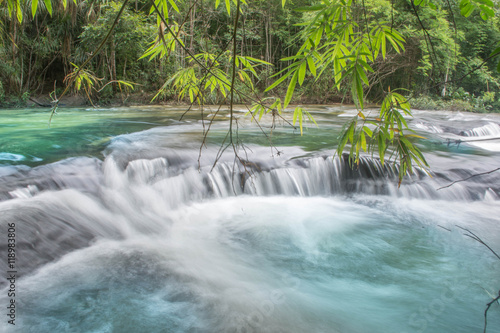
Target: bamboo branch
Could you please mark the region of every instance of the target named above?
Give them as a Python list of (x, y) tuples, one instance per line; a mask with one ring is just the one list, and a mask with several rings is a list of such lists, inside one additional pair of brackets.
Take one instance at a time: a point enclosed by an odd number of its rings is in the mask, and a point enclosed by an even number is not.
[[(467, 232), (464, 235), (473, 239), (485, 246), (500, 260), (500, 256), (489, 246), (479, 237), (471, 231), (469, 229), (461, 227), (457, 225), (455, 225), (459, 228)], [(498, 296), (494, 298), (488, 303), (484, 313), (484, 328), (483, 333), (486, 333), (487, 325), (487, 315), (488, 311), (493, 303), (498, 302), (500, 299), (500, 290)]]
[(499, 302), (500, 298), (500, 289), (499, 291), (499, 295), (487, 304), (487, 306), (484, 313), (484, 328), (483, 333), (486, 333), (487, 323), (487, 315), (488, 311), (493, 303), (498, 302)]
[[(483, 175), (490, 174), (492, 173), (500, 170), (500, 168), (498, 168), (493, 170), (485, 172), (472, 175), (464, 179), (457, 180), (453, 182), (448, 185), (438, 188), (437, 191), (442, 189), (447, 188), (459, 182), (461, 182), (466, 181), (474, 177)], [(500, 260), (500, 257), (499, 258)]]
[(463, 234), (475, 240), (485, 246), (500, 260), (500, 256), (489, 246), (479, 237), (468, 229), (466, 228), (461, 227), (457, 225), (455, 225), (459, 228), (467, 232), (467, 234)]
[(98, 54), (99, 54), (102, 49), (114, 30), (129, 0), (124, 0), (124, 1), (113, 23), (106, 36), (96, 50), (82, 65), (78, 67), (76, 74), (72, 77), (66, 86), (65, 90), (63, 92), (60, 97), (56, 102), (52, 109), (51, 114), (49, 120), (49, 127), (54, 114), (58, 107), (60, 99), (66, 94), (69, 88), (78, 75), (89, 62)]

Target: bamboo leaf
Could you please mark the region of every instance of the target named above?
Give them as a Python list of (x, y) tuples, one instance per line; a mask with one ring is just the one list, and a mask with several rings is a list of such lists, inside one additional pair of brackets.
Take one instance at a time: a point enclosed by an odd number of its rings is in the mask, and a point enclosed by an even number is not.
[(261, 120), (264, 114), (265, 109), (262, 105), (260, 108), (259, 118), (259, 122)]
[(363, 126), (363, 131), (370, 137), (372, 137), (373, 133), (371, 129), (369, 127), (365, 126)]
[(316, 76), (316, 67), (313, 58), (310, 56), (306, 58), (307, 60), (308, 66), (310, 71), (315, 78)]
[(284, 108), (286, 108), (291, 100), (293, 95), (298, 77), (298, 71), (295, 71), (294, 75), (292, 77), (288, 87), (284, 102)]
[(396, 43), (396, 42), (392, 36), (388, 34), (386, 34), (386, 39), (389, 40), (389, 41), (393, 47), (396, 51), (398, 53), (400, 53), (400, 51), (398, 43)]
[(354, 134), (355, 126), (355, 122), (353, 121), (349, 127), (348, 132), (348, 137), (350, 142), (352, 143), (354, 140)]
[(31, 6), (32, 12), (32, 16), (35, 17), (36, 11), (37, 11), (38, 5), (39, 0), (32, 0), (32, 8)]
[[(21, 0), (17, 0), (16, 3), (16, 10), (17, 18), (20, 24), (23, 20), (23, 12), (20, 5), (21, 4)], [(51, 13), (51, 7), (49, 13), (50, 15)], [(48, 0), (49, 2), (50, 4), (50, 0)]]
[(193, 90), (191, 89), (189, 89), (189, 94), (190, 102), (193, 103), (194, 101), (194, 97)]
[(132, 89), (134, 89), (134, 84), (136, 84), (131, 82), (120, 80), (115, 81), (120, 84), (122, 84)]
[(299, 85), (301, 86), (303, 83), (305, 77), (307, 65), (308, 64), (304, 61), (303, 61), (298, 70), (298, 77)]
[(314, 123), (317, 127), (319, 127), (313, 116), (306, 110), (304, 110), (304, 111), (308, 117), (310, 121)]
[(407, 137), (414, 137), (422, 139), (428, 139), (425, 137), (413, 134), (408, 134), (404, 136)]
[(361, 66), (357, 65), (356, 64), (356, 69), (357, 73), (363, 82), (368, 86), (369, 86), (369, 82), (367, 77), (366, 74)]
[(374, 72), (373, 68), (364, 61), (365, 60), (359, 59), (357, 60), (359, 64), (361, 64), (363, 68), (370, 72)]
[(378, 139), (378, 147), (380, 160), (382, 165), (384, 165), (385, 146), (385, 138), (382, 132), (379, 132)]
[(11, 17), (14, 9), (13, 5), (12, 0), (7, 0), (7, 5), (9, 16), (10, 17)]
[(365, 135), (363, 131), (361, 132), (360, 133), (361, 145), (362, 149), (366, 152), (367, 151), (367, 147)]
[(168, 0), (168, 1), (171, 5), (174, 10), (179, 13), (180, 12), (179, 9), (173, 0)]
[(357, 101), (361, 109), (363, 109), (363, 102), (364, 94), (362, 84), (362, 80), (357, 70), (356, 65), (353, 67), (356, 69), (353, 73), (352, 80), (352, 88), (351, 86), (353, 96), (357, 96)]
[(266, 92), (272, 89), (284, 81), (287, 77), (291, 75), (292, 71), (288, 72), (272, 84), (267, 88), (265, 89), (265, 93)]
[(250, 61), (266, 65), (268, 65), (272, 66), (273, 64), (270, 63), (260, 59), (255, 58), (248, 56), (241, 57), (240, 55), (240, 58), (243, 58)]
[(314, 42), (314, 46), (318, 46), (321, 40), (323, 32), (323, 28), (319, 28), (316, 33), (315, 39)]
[(381, 47), (383, 59), (385, 60), (386, 56), (386, 40), (385, 33), (381, 38)]
[(341, 132), (341, 135), (339, 140), (339, 144), (336, 151), (338, 155), (341, 155), (347, 143), (349, 138), (349, 134), (351, 127), (355, 126), (356, 122), (356, 120), (354, 117), (353, 120), (349, 123), (348, 127), (346, 124), (345, 126)]

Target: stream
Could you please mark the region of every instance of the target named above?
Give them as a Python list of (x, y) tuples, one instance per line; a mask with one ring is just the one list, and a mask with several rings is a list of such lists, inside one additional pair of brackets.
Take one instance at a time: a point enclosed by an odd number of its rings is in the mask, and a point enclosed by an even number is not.
[[(170, 106), (60, 109), (48, 128), (49, 113), (43, 109), (0, 110), (0, 270), (5, 277), (15, 274), (15, 296), (11, 296), (12, 281), (0, 280), (1, 332), (119, 332), (287, 332), (344, 333), (385, 332), (483, 332), (485, 307), (500, 290), (500, 260), (485, 246), (468, 236), (470, 230), (500, 255), (500, 171), (489, 172), (500, 167), (500, 114), (479, 114), (445, 111), (414, 111), (414, 118), (408, 119), (411, 129), (427, 139), (417, 142), (431, 166), (430, 175), (420, 170), (406, 177), (398, 189), (397, 167), (365, 154), (357, 167), (351, 168), (345, 156), (333, 156), (343, 124), (358, 112), (347, 106), (307, 106), (319, 125), (308, 126), (303, 135), (288, 124), (263, 118), (261, 124), (266, 133), (275, 125), (272, 136), (265, 136), (246, 114), (245, 106), (237, 107), (238, 137), (245, 145), (237, 151), (245, 164), (237, 163), (231, 147), (216, 161), (230, 122), (226, 111), (204, 110), (205, 116), (215, 117), (204, 146), (200, 146), (208, 123), (200, 120), (200, 111), (192, 111), (181, 117), (186, 109)], [(494, 302), (488, 313), (488, 332), (500, 331), (500, 305)], [(15, 261), (8, 263), (9, 238), (15, 241)], [(8, 322), (11, 300), (15, 300), (15, 326)]]

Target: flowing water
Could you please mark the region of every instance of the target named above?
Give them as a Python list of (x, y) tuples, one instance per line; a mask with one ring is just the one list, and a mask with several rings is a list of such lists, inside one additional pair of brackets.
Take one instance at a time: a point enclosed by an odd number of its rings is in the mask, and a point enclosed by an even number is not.
[[(359, 165), (352, 170), (344, 157), (332, 158), (342, 124), (356, 112), (350, 108), (309, 106), (320, 126), (308, 128), (304, 136), (284, 124), (276, 123), (271, 140), (276, 149), (269, 148), (269, 141), (245, 115), (244, 107), (238, 113), (238, 137), (246, 146), (238, 151), (244, 162), (236, 164), (230, 148), (213, 166), (229, 122), (226, 112), (217, 113), (205, 146), (200, 149), (204, 125), (196, 111), (180, 119), (184, 110), (172, 107), (97, 109), (61, 109), (49, 129), (47, 110), (0, 110), (0, 225), (2, 229), (0, 270), (7, 276), (8, 224), (15, 223), (15, 296), (9, 295), (12, 281), (0, 280), (1, 332), (417, 332), (483, 332), (485, 306), (500, 290), (500, 261), (484, 246), (464, 235), (467, 228), (500, 254), (500, 172), (485, 173), (500, 167), (500, 117), (496, 115), (417, 111), (409, 126), (428, 139), (419, 143), (432, 167), (431, 177), (419, 170), (397, 186), (397, 168), (370, 156), (363, 157)], [(500, 330), (500, 305), (493, 304), (488, 315), (488, 333)], [(15, 326), (8, 322), (10, 300), (15, 299)], [(267, 132), (273, 124), (264, 119), (262, 125)], [(469, 178), (442, 189), (452, 182)]]

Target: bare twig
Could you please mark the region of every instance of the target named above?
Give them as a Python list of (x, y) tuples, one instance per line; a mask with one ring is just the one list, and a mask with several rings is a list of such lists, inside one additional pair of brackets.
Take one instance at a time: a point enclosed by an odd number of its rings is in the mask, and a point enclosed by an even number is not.
[(447, 188), (459, 182), (467, 181), (468, 180), (474, 177), (483, 175), (490, 174), (492, 173), (500, 170), (500, 168), (499, 168), (485, 172), (480, 173), (472, 175), (468, 177), (463, 179), (457, 180), (445, 186), (439, 188), (436, 190), (440, 190), (446, 188)]
[[(485, 246), (500, 260), (500, 256), (489, 246), (478, 236), (468, 229), (455, 225), (459, 228), (467, 232), (464, 235), (473, 239)], [(500, 299), (500, 290), (498, 296), (494, 298), (488, 303), (484, 313), (484, 328), (483, 333), (486, 333), (487, 325), (487, 315), (488, 311), (493, 303), (498, 302)]]
[[(255, 97), (249, 96), (236, 88), (234, 84), (236, 72), (235, 62), (236, 60), (236, 42), (237, 26), (240, 14), (240, 1), (238, 0), (237, 5), (234, 30), (232, 38), (228, 43), (233, 42), (233, 67), (230, 101), (230, 127), (228, 132), (229, 140), (228, 145), (232, 145), (236, 155), (238, 155), (237, 149), (232, 139), (233, 132), (232, 128), (234, 117), (233, 111), (234, 93), (235, 92), (240, 96), (242, 96), (263, 106), (264, 108), (269, 109), (258, 96), (254, 91)], [(216, 61), (215, 61), (208, 67), (201, 63), (188, 48), (183, 45), (179, 38), (178, 34), (174, 34), (164, 17), (153, 0), (150, 1), (155, 11), (169, 32), (179, 45), (200, 68), (213, 75), (215, 78), (220, 80), (220, 77), (211, 71), (214, 66)], [(226, 96), (215, 114), (209, 122), (208, 128), (204, 131), (204, 135), (202, 143), (200, 146), (198, 161), (199, 166), (203, 146), (205, 146), (207, 137), (214, 119), (221, 109), (222, 103), (228, 100)], [(212, 169), (219, 160), (224, 152), (228, 147), (226, 144), (227, 135), (218, 152)], [(256, 122), (263, 133), (266, 134), (253, 114), (251, 113), (252, 117)], [(187, 111), (182, 114), (181, 118), (192, 109), (193, 104), (192, 102)], [(267, 135), (266, 135), (272, 147), (279, 153), (278, 149), (276, 149)], [(217, 56), (216, 60), (222, 55), (224, 51), (221, 51)], [(201, 85), (203, 83), (207, 76), (205, 75)], [(201, 89), (197, 93), (197, 97), (199, 96)], [(292, 127), (296, 128), (288, 122)], [(235, 156), (239, 159), (239, 156)]]
[(449, 229), (443, 226), (439, 225), (436, 225), (439, 227), (443, 229), (451, 232), (451, 229)]
[(98, 54), (99, 54), (102, 49), (114, 30), (123, 12), (127, 5), (128, 0), (124, 0), (122, 6), (117, 14), (113, 23), (106, 36), (96, 50), (82, 65), (78, 67), (78, 69), (76, 73), (71, 79), (62, 93), (60, 97), (56, 102), (52, 109), (51, 114), (49, 120), (49, 127), (53, 117), (57, 110), (59, 103), (60, 99), (66, 94), (73, 81), (78, 77), (78, 75), (91, 60)]
[(487, 306), (484, 313), (484, 320), (485, 320), (484, 324), (484, 328), (483, 333), (486, 333), (487, 323), (487, 315), (488, 311), (493, 303), (498, 302), (499, 302), (500, 298), (500, 289), (499, 291), (499, 295), (487, 304)]
[(457, 225), (455, 225), (459, 228), (467, 232), (465, 235), (475, 240), (485, 246), (500, 260), (500, 256), (489, 246), (479, 237), (468, 229), (466, 228), (461, 227)]
[[(237, 3), (236, 15), (234, 23), (233, 42), (233, 48), (232, 53), (233, 51), (232, 68), (232, 76), (230, 96), (230, 119), (229, 130), (230, 142), (234, 148), (233, 135), (233, 122), (234, 118), (233, 111), (234, 97), (234, 93), (236, 73), (236, 54), (237, 38), (236, 40), (237, 29), (240, 13), (240, 0), (238, 0)], [(236, 148), (235, 151), (236, 154)]]
[[(433, 70), (436, 66), (433, 57), (437, 59), (436, 53), (431, 38), (430, 34), (424, 26), (422, 21), (421, 20), (417, 10), (413, 1), (410, 1), (411, 5), (411, 6), (420, 26), (422, 29), (424, 33), (424, 39), (426, 42), (430, 56), (430, 57), (432, 64), (432, 68)], [(432, 81), (434, 81), (432, 78), (432, 71), (430, 77)]]

